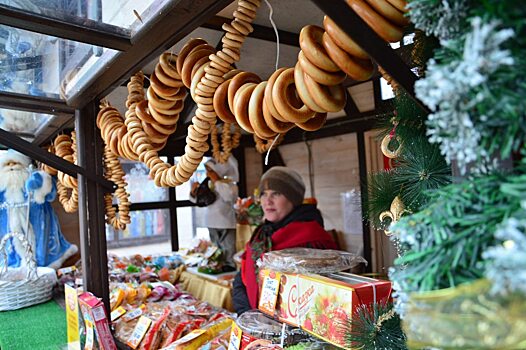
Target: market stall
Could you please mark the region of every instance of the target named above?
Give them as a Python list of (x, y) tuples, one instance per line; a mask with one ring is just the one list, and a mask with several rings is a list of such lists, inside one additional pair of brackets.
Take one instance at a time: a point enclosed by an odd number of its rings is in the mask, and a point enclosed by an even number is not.
[[(167, 349), (332, 348), (524, 348), (524, 331), (524, 143), (526, 132), (523, 79), (518, 73), (524, 69), (524, 8), (511, 1), (497, 2), (362, 0), (267, 3), (272, 26), (272, 9), (278, 9), (277, 28), (263, 27), (263, 1), (200, 1), (127, 4), (117, 10), (102, 3), (71, 4), (57, 8), (15, 2), (0, 6), (2, 56), (8, 63), (0, 80), (1, 143), (44, 164), (39, 181), (32, 176), (18, 187), (27, 191), (17, 202), (8, 190), (4, 207), (10, 227), (0, 246), (8, 246), (10, 259), (17, 268), (28, 257), (28, 274), (12, 269), (3, 275), (11, 294), (0, 295), (6, 309), (22, 307), (15, 283), (55, 283), (30, 269), (52, 267), (29, 234), (29, 222), (35, 229), (39, 221), (28, 219), (47, 200), (33, 201), (32, 194), (46, 183), (53, 190), (55, 183), (42, 179), (55, 176), (56, 195), (65, 213), (78, 212), (81, 264), (58, 271), (64, 288), (69, 342), (88, 349)], [(316, 248), (337, 248), (325, 230), (330, 228), (343, 252), (332, 250), (272, 251), (273, 221), (265, 216), (268, 233), (247, 219), (238, 221), (238, 248), (253, 236), (242, 262), (241, 282), (253, 309), (237, 317), (232, 311), (230, 274), (225, 274), (216, 249), (204, 254), (207, 263), (194, 268), (180, 254), (181, 223), (193, 215), (180, 214), (181, 209), (214, 203), (215, 198), (199, 202), (196, 191), (185, 188), (204, 167), (209, 179), (200, 183), (209, 190), (226, 183), (238, 186), (240, 198), (252, 193), (263, 173), (275, 164), (297, 169), (308, 182), (309, 204), (324, 210)], [(107, 234), (109, 230), (129, 244), (139, 231), (143, 242), (170, 236), (171, 255), (115, 257), (107, 254)], [(153, 185), (167, 189), (156, 202), (131, 203), (129, 193), (131, 169), (123, 169), (123, 161), (141, 163)], [(51, 114), (41, 128), (19, 127), (23, 118), (12, 110)], [(364, 260), (370, 273), (388, 274), (393, 283), (345, 272)], [(277, 42), (276, 60), (261, 57), (265, 47), (250, 36), (274, 43), (274, 30), (288, 48)], [(237, 178), (233, 180), (209, 164), (226, 164), (233, 155), (239, 160)], [(133, 211), (164, 210), (141, 217), (143, 229), (133, 228)], [(38, 288), (29, 303), (38, 304), (50, 298), (47, 288)], [(13, 210), (23, 208), (27, 199), (27, 221), (12, 222)], [(236, 203), (249, 213), (251, 201)], [(280, 66), (280, 48), (287, 53)], [(0, 339), (4, 348), (11, 340)], [(381, 95), (391, 92), (388, 102)]]

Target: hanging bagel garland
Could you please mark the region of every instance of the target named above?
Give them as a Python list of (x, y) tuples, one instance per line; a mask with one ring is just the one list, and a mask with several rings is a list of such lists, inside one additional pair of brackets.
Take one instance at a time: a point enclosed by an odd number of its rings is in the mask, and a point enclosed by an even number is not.
[(118, 200), (118, 217), (117, 214), (117, 208), (113, 207), (113, 193), (106, 193), (104, 197), (106, 216), (106, 223), (113, 226), (114, 229), (119, 230), (124, 230), (127, 224), (131, 222), (129, 210), (130, 205), (129, 196), (125, 189), (127, 184), (124, 178), (125, 174), (122, 168), (122, 166), (116, 154), (112, 152), (109, 146), (105, 144), (104, 151), (104, 157), (105, 177), (109, 180), (114, 182), (117, 187), (114, 193)]
[[(77, 179), (58, 170), (57, 175), (57, 192), (59, 201), (67, 213), (72, 213), (78, 211), (78, 194)], [(70, 136), (62, 134), (55, 138), (54, 143), (55, 154), (65, 160), (74, 164), (76, 163), (76, 133), (73, 131)]]
[[(168, 53), (162, 55), (153, 75), (148, 93), (148, 108), (140, 101), (135, 101), (136, 113), (130, 107), (125, 117), (126, 131), (116, 125), (115, 112), (107, 111), (114, 123), (98, 123), (103, 128), (107, 125), (109, 130), (100, 132), (108, 138), (116, 134), (117, 141), (128, 140), (124, 145), (111, 148), (135, 153), (150, 169), (150, 175), (158, 186), (176, 186), (188, 180), (196, 169), (208, 147), (206, 142), (209, 134), (215, 130), (213, 137), (217, 140), (216, 115), (226, 122), (236, 121), (244, 130), (254, 134), (258, 151), (267, 150), (276, 134), (282, 139), (284, 133), (294, 126), (310, 131), (319, 129), (326, 122), (326, 113), (340, 110), (345, 105), (346, 92), (340, 82), (348, 75), (357, 80), (366, 80), (372, 75), (373, 65), (367, 54), (326, 17), (324, 21), (325, 30), (315, 26), (306, 26), (300, 34), (301, 51), (295, 68), (277, 70), (264, 85), (259, 78), (247, 79), (235, 78), (242, 74), (232, 69), (232, 64), (239, 60), (240, 49), (246, 36), (253, 30), (251, 25), (260, 4), (259, 0), (239, 1), (232, 23), (222, 25), (226, 33), (222, 40), (223, 48), (216, 53), (203, 39), (191, 39), (176, 56)], [(181, 89), (184, 84), (189, 90), (198, 107), (189, 127), (185, 152), (177, 166), (172, 166), (160, 160), (157, 151), (164, 145), (162, 136), (175, 130), (175, 119), (168, 116), (180, 113), (182, 106), (178, 99), (183, 97)], [(384, 39), (390, 41), (400, 40), (402, 33), (400, 25), (402, 21), (397, 11), (403, 14), (400, 6), (388, 7), (391, 1), (372, 7), (362, 0), (347, 0), (348, 4)], [(229, 151), (226, 142), (223, 151), (217, 151), (219, 143), (212, 142), (217, 148), (215, 154), (221, 159), (225, 159)], [(371, 19), (378, 20), (380, 24), (371, 23)], [(406, 3), (402, 0), (398, 0), (397, 5)], [(400, 24), (393, 24), (394, 17)]]
[[(40, 163), (40, 166), (41, 170), (47, 173), (52, 176), (56, 176), (58, 172), (56, 169), (44, 163)], [(52, 154), (55, 154), (54, 144), (50, 144), (47, 148), (47, 151)]]

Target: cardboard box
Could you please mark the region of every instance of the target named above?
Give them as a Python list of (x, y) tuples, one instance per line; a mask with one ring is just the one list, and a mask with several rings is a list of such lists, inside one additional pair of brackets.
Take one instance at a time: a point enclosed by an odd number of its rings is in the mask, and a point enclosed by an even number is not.
[(107, 316), (102, 301), (89, 292), (84, 292), (79, 297), (79, 304), (83, 316), (86, 321), (91, 322), (95, 325), (95, 332), (100, 350), (117, 350), (117, 348), (110, 330)]
[(300, 275), (298, 283), (298, 316), (301, 328), (308, 332), (321, 338), (326, 341), (345, 348), (345, 342), (341, 327), (346, 324), (356, 309), (362, 304), (369, 305), (376, 299), (377, 303), (390, 297), (391, 291), (391, 282), (378, 280), (351, 274), (339, 273), (331, 274), (327, 277), (318, 275), (308, 276)]

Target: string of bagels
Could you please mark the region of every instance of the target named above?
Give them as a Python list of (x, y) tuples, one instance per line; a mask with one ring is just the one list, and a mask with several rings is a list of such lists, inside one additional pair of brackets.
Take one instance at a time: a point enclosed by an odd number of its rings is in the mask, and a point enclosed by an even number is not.
[[(254, 135), (260, 144), (259, 150), (263, 152), (277, 135), (282, 135), (295, 126), (307, 131), (317, 130), (324, 125), (328, 112), (338, 112), (345, 106), (346, 93), (342, 83), (346, 77), (361, 81), (369, 79), (375, 70), (370, 57), (328, 17), (324, 17), (323, 28), (313, 25), (304, 26), (300, 34), (300, 51), (295, 68), (279, 68), (265, 82), (256, 74), (233, 69), (232, 65), (240, 59), (240, 51), (245, 39), (253, 30), (252, 23), (260, 4), (260, 0), (239, 0), (232, 21), (223, 25), (222, 49), (218, 52), (203, 39), (190, 39), (177, 55), (167, 52), (161, 55), (150, 80), (150, 85), (145, 96), (143, 88), (144, 75), (140, 72), (133, 76), (128, 86), (129, 95), (126, 104), (128, 110), (123, 118), (115, 108), (106, 103), (102, 104), (97, 120), (103, 138), (117, 156), (146, 163), (155, 184), (162, 187), (177, 186), (189, 180), (209, 148), (207, 141), (210, 134), (213, 140), (214, 154), (221, 162), (226, 161), (233, 147), (238, 144), (237, 137), (227, 138), (232, 125), (238, 125), (243, 130)], [(348, 5), (381, 37), (388, 42), (397, 42), (403, 37), (403, 25), (409, 24), (405, 15), (405, 0), (347, 0)], [(188, 130), (184, 155), (177, 165), (172, 166), (159, 158), (158, 151), (163, 148), (169, 135), (175, 131), (187, 88), (196, 103), (197, 109)], [(223, 121), (223, 150), (219, 152), (216, 124), (217, 117)]]

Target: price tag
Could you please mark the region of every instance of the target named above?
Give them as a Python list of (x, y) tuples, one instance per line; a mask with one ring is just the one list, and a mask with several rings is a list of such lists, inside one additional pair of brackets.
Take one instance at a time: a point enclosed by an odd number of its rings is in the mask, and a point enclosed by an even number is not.
[(135, 327), (130, 339), (125, 343), (133, 349), (136, 349), (142, 340), (149, 328), (152, 322), (152, 320), (145, 316), (141, 316)]
[(204, 254), (204, 257), (208, 259), (213, 256), (216, 251), (217, 251), (218, 247), (214, 246), (213, 246), (208, 247), (208, 248)]
[(197, 329), (192, 331), (183, 337), (172, 343), (171, 345), (178, 345), (183, 344), (190, 341), (195, 339), (201, 335), (202, 334), (206, 332), (206, 330), (201, 329)]
[(63, 268), (57, 270), (57, 275), (60, 276), (64, 274), (66, 274), (75, 271), (77, 269), (76, 266), (72, 266)]
[(259, 309), (263, 311), (268, 313), (273, 314), (276, 308), (277, 299), (278, 295), (281, 276), (281, 273), (277, 272), (271, 272), (267, 275), (265, 275), (263, 282), (262, 290), (259, 302)]
[(84, 350), (93, 350), (94, 348), (94, 327), (93, 323), (87, 320), (85, 321), (86, 329), (86, 340)]
[(123, 321), (128, 322), (139, 317), (143, 314), (143, 306), (140, 307), (129, 312), (123, 317)]
[(118, 319), (122, 316), (127, 312), (124, 308), (120, 306), (120, 307), (111, 312), (110, 317), (110, 318), (112, 322)]
[(241, 341), (242, 331), (236, 323), (234, 322), (232, 326), (229, 343), (228, 348), (228, 350), (238, 350), (240, 349)]

